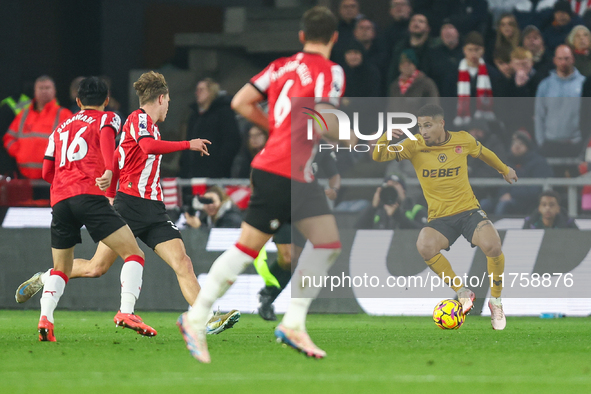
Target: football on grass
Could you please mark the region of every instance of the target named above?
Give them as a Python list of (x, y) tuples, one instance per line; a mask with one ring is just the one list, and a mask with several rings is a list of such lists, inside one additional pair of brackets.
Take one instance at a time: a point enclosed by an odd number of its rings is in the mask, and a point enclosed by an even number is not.
[(459, 329), (465, 320), (465, 317), (461, 303), (454, 300), (446, 299), (437, 304), (433, 312), (433, 320), (438, 327), (445, 330), (452, 329)]

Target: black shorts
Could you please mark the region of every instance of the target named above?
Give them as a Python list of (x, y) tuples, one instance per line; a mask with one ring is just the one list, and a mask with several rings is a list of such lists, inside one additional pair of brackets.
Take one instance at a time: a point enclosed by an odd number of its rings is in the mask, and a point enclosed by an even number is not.
[(182, 239), (180, 232), (167, 213), (163, 202), (151, 200), (126, 194), (118, 191), (114, 203), (114, 207), (121, 216), (130, 227), (135, 237), (139, 238), (148, 246), (153, 250), (159, 244), (170, 240), (178, 238)]
[(293, 225), (287, 224), (283, 224), (273, 236), (273, 242), (277, 244), (290, 244), (292, 243), (302, 248), (304, 247), (307, 240), (306, 239), (297, 228), (293, 227)]
[(436, 230), (445, 236), (449, 242), (449, 247), (445, 250), (448, 250), (461, 234), (470, 242), (472, 247), (476, 247), (472, 242), (472, 237), (477, 226), (481, 221), (488, 220), (486, 213), (481, 209), (473, 209), (455, 215), (434, 219), (426, 224), (426, 227), (430, 227)]
[(267, 234), (275, 234), (282, 224), (331, 213), (323, 190), (317, 182), (307, 183), (297, 182), (285, 177), (253, 168), (251, 175), (252, 193), (249, 206), (246, 213), (244, 221), (259, 230)]
[(126, 224), (119, 214), (114, 210), (106, 197), (99, 195), (90, 195), (86, 194), (68, 198), (59, 202), (53, 206), (52, 212), (51, 235), (51, 242), (52, 248), (59, 249), (68, 249), (82, 242), (80, 230), (84, 224), (94, 242), (98, 242), (115, 232)]

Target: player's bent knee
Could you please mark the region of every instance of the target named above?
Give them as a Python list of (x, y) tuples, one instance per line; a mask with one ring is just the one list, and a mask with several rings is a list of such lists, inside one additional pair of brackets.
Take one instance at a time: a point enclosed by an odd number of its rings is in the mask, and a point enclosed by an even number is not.
[(435, 256), (436, 254), (440, 252), (440, 250), (434, 242), (419, 239), (416, 244), (417, 249), (419, 253), (424, 260), (428, 260)]
[(501, 255), (502, 251), (501, 243), (499, 242), (496, 242), (485, 245), (482, 248), (483, 252), (486, 256), (493, 257), (497, 257), (497, 256)]

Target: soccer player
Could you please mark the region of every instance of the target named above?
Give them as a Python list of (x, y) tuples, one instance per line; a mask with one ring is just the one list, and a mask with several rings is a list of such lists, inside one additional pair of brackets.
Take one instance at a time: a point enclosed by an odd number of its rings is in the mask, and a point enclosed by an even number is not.
[[(183, 295), (190, 305), (194, 302), (200, 289), (191, 260), (187, 254), (179, 231), (167, 214), (162, 200), (163, 196), (160, 184), (160, 166), (162, 154), (189, 149), (208, 155), (207, 145), (210, 141), (199, 139), (174, 142), (161, 140), (159, 130), (155, 123), (164, 121), (168, 112), (169, 94), (168, 87), (164, 78), (161, 74), (151, 71), (141, 75), (134, 85), (140, 101), (140, 108), (131, 114), (124, 125), (118, 150), (120, 175), (119, 180), (119, 188), (114, 201), (114, 206), (117, 211), (129, 225), (134, 235), (155, 251), (164, 261), (174, 269)], [(121, 308), (114, 319), (116, 325), (133, 329), (142, 335), (156, 336), (156, 331), (142, 322), (141, 318), (133, 313), (136, 300), (139, 296), (143, 271), (143, 264), (129, 264), (125, 262), (121, 272)], [(71, 277), (98, 277), (107, 272), (117, 258), (117, 254), (104, 243), (99, 243), (96, 253), (91, 260), (76, 259), (72, 271)], [(234, 325), (240, 317), (239, 311), (233, 309), (229, 314), (212, 316), (205, 329), (210, 334), (216, 334)], [(16, 300), (23, 303), (36, 293), (48, 274), (38, 273), (17, 289)], [(107, 192), (107, 196), (113, 197), (116, 180)]]
[[(303, 45), (303, 51), (292, 56), (273, 61), (238, 92), (232, 102), (232, 107), (250, 121), (269, 131), (269, 139), (264, 149), (253, 159), (251, 176), (253, 192), (238, 242), (215, 261), (192, 309), (179, 317), (177, 322), (191, 355), (201, 362), (210, 363), (210, 357), (203, 329), (210, 308), (217, 298), (223, 295), (244, 269), (253, 262), (261, 249), (282, 224), (292, 222), (313, 245), (312, 251), (301, 258), (292, 283), (292, 299), (283, 320), (275, 330), (276, 338), (310, 357), (323, 358), (327, 354), (315, 345), (307, 334), (305, 324), (308, 308), (320, 289), (314, 288), (302, 281), (303, 276), (325, 275), (340, 253), (341, 245), (335, 220), (329, 209), (323, 189), (313, 178), (311, 168), (315, 146), (321, 135), (336, 139), (338, 132), (337, 116), (325, 115), (328, 127), (324, 129), (317, 128), (313, 140), (306, 139), (306, 129), (297, 125), (292, 137), (292, 116), (297, 113), (291, 106), (291, 97), (308, 97), (317, 110), (333, 108), (344, 90), (344, 73), (342, 68), (328, 59), (338, 35), (336, 18), (327, 8), (317, 6), (307, 11), (303, 16), (299, 38)], [(268, 99), (268, 118), (257, 103)], [(330, 103), (320, 103), (322, 97), (329, 98)], [(291, 194), (301, 197), (292, 202)]]
[(140, 266), (144, 265), (144, 255), (137, 243), (130, 229), (104, 196), (104, 190), (110, 185), (113, 174), (113, 157), (115, 145), (115, 130), (120, 122), (117, 115), (103, 111), (108, 102), (108, 89), (106, 83), (95, 76), (83, 80), (80, 84), (77, 101), (81, 111), (60, 124), (50, 135), (42, 170), (43, 179), (51, 183), (50, 196), (52, 209), (51, 239), (54, 265), (45, 282), (41, 299), (41, 315), (38, 327), (40, 341), (48, 341), (55, 342), (53, 313), (71, 275), (73, 266), (74, 246), (81, 242), (80, 229), (84, 224), (95, 242), (101, 241), (111, 249), (113, 253), (122, 257), (126, 263)]
[[(474, 293), (462, 285), (460, 277), (456, 277), (449, 262), (440, 252), (450, 247), (461, 234), (474, 246), (478, 246), (487, 257), (488, 272), (493, 276), (489, 306), (491, 313), (491, 323), (494, 330), (505, 329), (506, 321), (501, 302), (502, 281), (500, 276), (504, 271), (505, 259), (501, 249), (501, 240), (491, 221), (480, 207), (469, 183), (467, 165), (467, 155), (478, 158), (501, 173), (506, 181), (511, 184), (518, 179), (514, 170), (506, 165), (491, 151), (483, 146), (465, 131), (451, 132), (445, 129), (444, 113), (441, 107), (430, 104), (421, 108), (417, 114), (419, 133), (415, 135), (418, 140), (406, 139), (390, 148), (386, 132), (379, 139), (373, 152), (373, 159), (378, 162), (408, 159), (413, 164), (428, 204), (428, 222), (419, 234), (417, 245), (418, 251), (429, 267), (449, 285), (456, 292), (466, 314), (472, 308), (475, 297)], [(393, 130), (393, 136), (400, 137), (403, 133), (399, 130)]]

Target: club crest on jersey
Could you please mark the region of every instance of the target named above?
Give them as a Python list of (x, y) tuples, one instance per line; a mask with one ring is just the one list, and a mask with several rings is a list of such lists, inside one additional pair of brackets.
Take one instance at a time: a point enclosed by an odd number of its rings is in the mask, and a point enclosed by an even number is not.
[(270, 221), (269, 226), (271, 230), (277, 230), (279, 228), (280, 224), (279, 220), (278, 219), (274, 219)]
[(464, 151), (463, 150), (462, 146), (456, 146), (455, 148), (455, 152), (456, 154), (460, 154)]
[(447, 156), (443, 153), (442, 153), (438, 155), (438, 160), (439, 162), (443, 163), (447, 160)]

